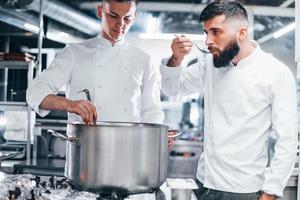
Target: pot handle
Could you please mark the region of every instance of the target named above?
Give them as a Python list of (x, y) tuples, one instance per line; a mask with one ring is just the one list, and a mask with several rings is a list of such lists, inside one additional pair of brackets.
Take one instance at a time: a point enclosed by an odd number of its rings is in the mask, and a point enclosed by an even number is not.
[(179, 130), (174, 130), (176, 129), (172, 130), (168, 130), (168, 138), (174, 138), (182, 134)]
[(66, 136), (63, 134), (58, 132), (51, 129), (48, 129), (47, 132), (48, 133), (55, 137), (60, 138), (67, 141), (74, 142), (78, 140), (78, 138), (76, 137), (70, 137)]
[(7, 160), (8, 159), (17, 157), (19, 155), (24, 154), (24, 151), (26, 150), (21, 150), (17, 149), (16, 152), (11, 153), (2, 155), (0, 155), (0, 168), (1, 166), (1, 161), (3, 160)]
[(11, 153), (7, 154), (4, 154), (0, 156), (0, 160), (4, 160), (16, 157), (19, 155), (23, 154), (24, 152), (24, 150), (21, 150), (17, 149), (16, 152)]

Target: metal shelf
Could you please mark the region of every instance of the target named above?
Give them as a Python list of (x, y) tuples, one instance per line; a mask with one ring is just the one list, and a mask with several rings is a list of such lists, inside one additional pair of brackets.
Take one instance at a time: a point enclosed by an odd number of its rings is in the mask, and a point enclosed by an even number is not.
[(0, 109), (7, 111), (13, 110), (14, 111), (26, 111), (28, 109), (27, 106), (26, 102), (14, 102), (0, 101)]
[[(26, 132), (27, 137), (26, 148), (26, 162), (30, 164), (31, 158), (31, 135), (33, 134), (33, 130), (35, 114), (32, 110), (26, 103), (19, 102), (13, 103), (15, 102), (1, 102), (0, 108), (4, 109), (5, 110), (12, 110), (14, 109), (27, 111), (27, 128)], [(27, 70), (27, 79), (28, 81), (27, 86), (33, 79), (35, 63), (34, 61), (0, 61), (0, 69), (23, 69)], [(32, 117), (32, 113), (34, 113), (34, 117)]]
[(4, 68), (13, 69), (28, 69), (30, 65), (34, 64), (34, 61), (0, 61), (0, 69), (6, 69)]

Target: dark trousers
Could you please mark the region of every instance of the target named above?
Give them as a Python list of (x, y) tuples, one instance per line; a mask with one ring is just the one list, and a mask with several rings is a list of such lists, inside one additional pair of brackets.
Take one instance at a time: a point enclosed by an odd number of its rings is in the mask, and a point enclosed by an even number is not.
[(259, 192), (251, 193), (235, 193), (227, 192), (205, 188), (202, 183), (200, 183), (197, 179), (196, 182), (198, 185), (199, 189), (197, 189), (193, 191), (198, 200), (259, 200), (261, 194), (260, 190)]

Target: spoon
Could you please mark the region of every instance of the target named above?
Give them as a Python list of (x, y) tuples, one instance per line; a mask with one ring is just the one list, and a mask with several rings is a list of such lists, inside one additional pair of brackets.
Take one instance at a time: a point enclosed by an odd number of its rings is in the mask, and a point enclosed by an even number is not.
[[(203, 53), (205, 54), (209, 54), (210, 52), (206, 49), (204, 49), (198, 46), (195, 42), (191, 41), (190, 41), (197, 49), (198, 50)], [(177, 35), (173, 35), (178, 38), (180, 36)]]
[(203, 49), (198, 46), (195, 42), (191, 41), (192, 43), (192, 45), (193, 43), (195, 47), (201, 52), (205, 54), (209, 54), (210, 53), (207, 49)]

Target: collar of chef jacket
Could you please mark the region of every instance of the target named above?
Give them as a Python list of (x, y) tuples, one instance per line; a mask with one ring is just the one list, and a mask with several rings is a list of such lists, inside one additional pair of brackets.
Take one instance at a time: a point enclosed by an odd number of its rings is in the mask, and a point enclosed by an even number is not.
[[(110, 41), (105, 38), (100, 34), (99, 34), (97, 38), (97, 47), (112, 47), (112, 45)], [(120, 47), (124, 45), (125, 42), (124, 35), (121, 39), (114, 44), (114, 47)]]

